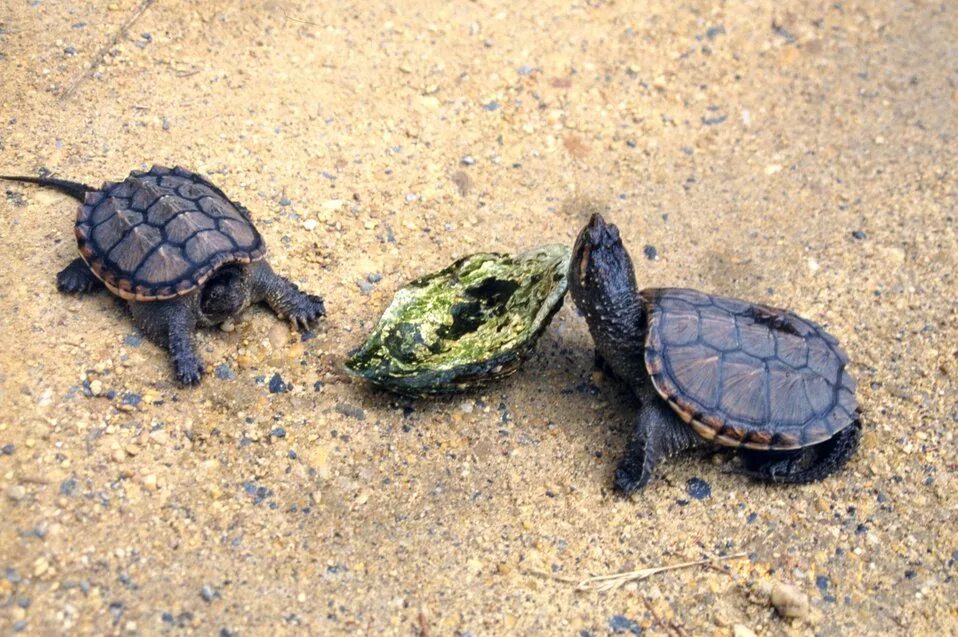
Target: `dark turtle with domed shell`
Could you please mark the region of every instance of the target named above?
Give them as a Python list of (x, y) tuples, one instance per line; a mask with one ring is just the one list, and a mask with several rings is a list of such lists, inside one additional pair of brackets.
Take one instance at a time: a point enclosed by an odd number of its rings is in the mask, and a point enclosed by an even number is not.
[(81, 201), (74, 229), (80, 256), (57, 275), (58, 290), (68, 293), (90, 292), (103, 286), (129, 303), (134, 322), (151, 340), (169, 349), (179, 381), (189, 384), (198, 383), (204, 368), (193, 346), (192, 334), (196, 326), (213, 326), (236, 316), (252, 304), (266, 301), (280, 319), (287, 319), (297, 327), (305, 327), (326, 313), (321, 297), (301, 292), (295, 284), (274, 273), (265, 259), (266, 247), (246, 208), (231, 200), (208, 179), (182, 168), (152, 167), (148, 172), (134, 171), (121, 183), (106, 182), (98, 189), (75, 182), (43, 177), (5, 176), (1, 178), (53, 187)]
[(816, 481), (838, 470), (857, 450), (861, 429), (854, 380), (847, 371), (848, 358), (835, 339), (817, 324), (784, 310), (687, 289), (637, 289), (632, 262), (614, 226), (595, 213), (576, 241), (570, 268), (569, 287), (576, 305), (585, 316), (596, 347), (597, 359), (633, 388), (642, 402), (626, 454), (616, 470), (616, 488), (627, 493), (640, 489), (650, 480), (656, 460), (687, 448), (708, 443), (741, 449), (744, 473), (767, 481), (798, 483)]

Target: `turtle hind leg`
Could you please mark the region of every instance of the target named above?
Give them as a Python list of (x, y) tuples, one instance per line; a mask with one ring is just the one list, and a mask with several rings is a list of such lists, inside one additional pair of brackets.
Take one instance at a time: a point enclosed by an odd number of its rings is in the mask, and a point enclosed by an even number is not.
[(652, 476), (657, 459), (665, 458), (697, 445), (699, 440), (691, 429), (652, 391), (641, 392), (642, 405), (635, 420), (634, 427), (625, 455), (615, 471), (615, 486), (618, 491), (627, 495), (644, 488)]
[(100, 289), (102, 284), (91, 271), (89, 267), (82, 259), (78, 257), (72, 261), (69, 265), (58, 273), (56, 278), (57, 284), (57, 288), (60, 292), (76, 294), (89, 292)]
[(743, 451), (742, 456), (744, 467), (736, 471), (754, 478), (775, 483), (808, 483), (820, 480), (836, 472), (853, 456), (859, 445), (861, 436), (861, 423), (857, 421), (826, 441), (810, 447), (794, 451), (782, 452)]
[(265, 301), (279, 318), (288, 320), (294, 327), (308, 329), (310, 324), (326, 314), (323, 299), (316, 295), (304, 293), (293, 283), (284, 277), (275, 274), (267, 262), (261, 261), (252, 266), (251, 289), (251, 298), (253, 303)]

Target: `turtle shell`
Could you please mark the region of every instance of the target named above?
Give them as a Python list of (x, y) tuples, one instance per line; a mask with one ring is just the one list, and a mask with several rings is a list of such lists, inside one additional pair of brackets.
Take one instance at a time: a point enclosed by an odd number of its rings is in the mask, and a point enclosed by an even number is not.
[(645, 363), (655, 389), (699, 436), (722, 445), (763, 450), (784, 450), (795, 449), (823, 442), (858, 419), (855, 382), (846, 369), (848, 358), (831, 335), (820, 326), (789, 311), (685, 289), (642, 290), (646, 313)]
[(75, 230), (80, 254), (94, 273), (112, 292), (125, 299), (140, 301), (164, 300), (191, 292), (204, 283), (218, 268), (231, 263), (249, 263), (263, 258), (267, 248), (251, 220), (249, 211), (228, 199), (226, 195), (206, 178), (179, 167), (172, 169), (154, 165), (148, 172), (134, 171), (121, 183), (107, 182), (98, 190), (88, 192), (77, 214)]

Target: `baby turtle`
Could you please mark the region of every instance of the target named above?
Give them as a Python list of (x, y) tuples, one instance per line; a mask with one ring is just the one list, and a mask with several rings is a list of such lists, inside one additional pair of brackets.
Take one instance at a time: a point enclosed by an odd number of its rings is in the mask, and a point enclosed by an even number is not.
[(1, 178), (55, 188), (81, 201), (74, 228), (80, 255), (57, 275), (57, 287), (63, 293), (85, 293), (105, 286), (110, 292), (128, 301), (134, 322), (148, 338), (169, 350), (179, 381), (186, 384), (198, 383), (204, 368), (191, 339), (196, 326), (214, 326), (236, 316), (253, 304), (265, 301), (279, 317), (304, 328), (325, 314), (322, 298), (301, 292), (294, 283), (274, 273), (265, 259), (266, 245), (252, 222), (248, 209), (231, 200), (208, 179), (184, 169), (153, 166), (148, 172), (134, 171), (121, 183), (105, 182), (99, 189), (66, 180), (5, 175)]
[(847, 371), (848, 357), (824, 328), (789, 311), (685, 289), (637, 289), (631, 258), (620, 240), (618, 229), (595, 213), (576, 241), (570, 266), (569, 285), (574, 302), (584, 314), (596, 347), (597, 358), (616, 376), (630, 384), (642, 402), (625, 456), (616, 470), (615, 486), (626, 494), (646, 486), (657, 459), (705, 443), (742, 448), (743, 474), (772, 482), (801, 483), (822, 479), (841, 468), (858, 448), (861, 431), (854, 381)]

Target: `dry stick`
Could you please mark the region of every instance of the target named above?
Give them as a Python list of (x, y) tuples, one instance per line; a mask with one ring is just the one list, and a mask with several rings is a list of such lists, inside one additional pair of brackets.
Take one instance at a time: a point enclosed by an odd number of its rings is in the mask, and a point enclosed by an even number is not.
[(119, 41), (126, 33), (136, 20), (140, 18), (156, 0), (142, 0), (141, 2), (127, 19), (117, 30), (113, 35), (109, 42), (98, 50), (91, 63), (89, 68), (84, 70), (59, 97), (59, 101), (63, 101), (71, 97), (81, 83), (87, 78), (101, 65), (107, 54)]
[(297, 18), (291, 16), (285, 11), (283, 11), (284, 19), (304, 24), (320, 27), (324, 26), (323, 25), (308, 21)]
[(521, 573), (545, 579), (549, 579), (564, 583), (572, 584), (576, 584), (578, 581), (555, 574), (535, 569), (524, 569)]
[(582, 591), (593, 590), (600, 592), (610, 592), (631, 581), (641, 581), (658, 573), (701, 565), (709, 564), (715, 561), (721, 561), (746, 557), (747, 553), (743, 552), (735, 554), (659, 567), (588, 578), (582, 581), (576, 586), (576, 590)]
[(649, 612), (655, 621), (665, 627), (670, 634), (680, 637), (687, 637), (684, 629), (674, 622), (664, 620), (658, 615), (649, 599), (643, 596), (642, 599)]

